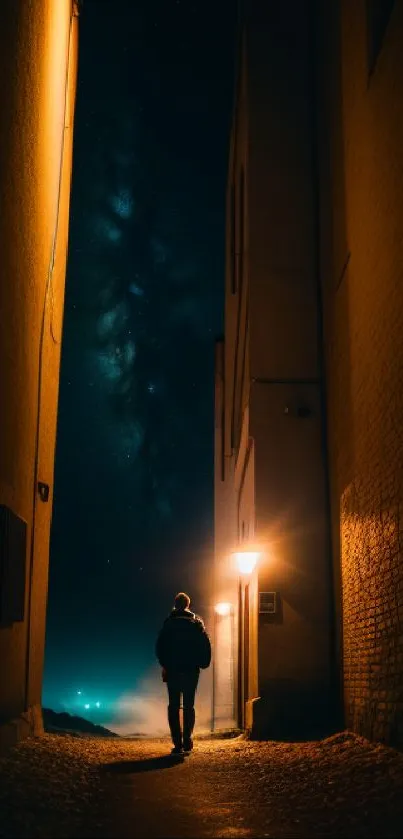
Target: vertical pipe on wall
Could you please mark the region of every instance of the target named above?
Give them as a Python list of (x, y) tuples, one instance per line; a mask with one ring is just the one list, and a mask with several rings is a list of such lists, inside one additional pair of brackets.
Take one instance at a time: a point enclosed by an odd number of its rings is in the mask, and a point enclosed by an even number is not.
[(217, 622), (217, 615), (214, 607), (213, 616), (213, 646), (212, 669), (212, 684), (211, 707), (211, 732), (214, 732), (215, 728), (215, 710), (216, 692), (215, 688), (216, 672), (216, 666), (215, 662), (216, 656)]
[(321, 409), (321, 425), (325, 488), (328, 564), (329, 619), (329, 655), (330, 699), (336, 697), (335, 722), (340, 725), (343, 705), (342, 694), (341, 664), (337, 646), (336, 603), (336, 594), (334, 581), (333, 554), (331, 532), (331, 510), (329, 456), (327, 420), (327, 400), (323, 297), (320, 252), (322, 240), (321, 210), (319, 128), (320, 104), (318, 87), (319, 81), (319, 56), (321, 13), (321, 1), (311, 0), (310, 7), (310, 31), (311, 79), (311, 144), (315, 239), (315, 275), (317, 302), (317, 331), (319, 390)]
[(237, 696), (237, 710), (238, 724), (239, 728), (243, 728), (243, 702), (242, 679), (242, 668), (243, 646), (243, 631), (242, 608), (242, 583), (241, 576), (239, 576), (238, 585), (238, 663)]

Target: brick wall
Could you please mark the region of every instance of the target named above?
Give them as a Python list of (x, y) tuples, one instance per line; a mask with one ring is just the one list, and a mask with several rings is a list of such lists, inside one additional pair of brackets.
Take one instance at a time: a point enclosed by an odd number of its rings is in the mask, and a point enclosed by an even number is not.
[[(365, 3), (332, 0), (333, 13), (339, 10), (340, 40), (327, 67), (327, 90), (335, 122), (342, 126), (339, 143), (329, 122), (322, 135), (322, 271), (324, 287), (325, 339), (327, 361), (328, 417), (334, 550), (336, 563), (340, 558), (342, 605), (342, 655), (346, 726), (364, 735), (403, 748), (403, 518), (403, 333), (403, 110), (400, 103), (403, 84), (403, 3), (399, 0), (393, 4), (375, 64), (368, 57), (368, 22)], [(330, 16), (324, 14), (322, 36), (326, 37)], [(337, 166), (338, 180), (334, 178), (333, 161)]]

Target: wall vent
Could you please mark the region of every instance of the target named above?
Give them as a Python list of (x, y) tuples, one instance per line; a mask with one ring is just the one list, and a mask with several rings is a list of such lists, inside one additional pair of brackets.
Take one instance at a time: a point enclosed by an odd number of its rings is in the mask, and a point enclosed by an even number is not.
[(277, 611), (277, 592), (259, 592), (259, 614), (275, 614)]

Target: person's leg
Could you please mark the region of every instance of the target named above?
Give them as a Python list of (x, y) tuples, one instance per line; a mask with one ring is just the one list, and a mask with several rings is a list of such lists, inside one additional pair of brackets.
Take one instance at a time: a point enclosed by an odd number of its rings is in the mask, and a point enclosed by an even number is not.
[(183, 746), (186, 751), (191, 750), (193, 746), (192, 737), (195, 721), (195, 710), (194, 705), (195, 701), (195, 697), (199, 676), (199, 670), (188, 672), (184, 677), (183, 682)]
[(168, 708), (168, 720), (173, 744), (176, 749), (182, 748), (182, 739), (180, 723), (180, 685), (177, 675), (173, 675), (167, 679), (167, 685), (169, 701)]

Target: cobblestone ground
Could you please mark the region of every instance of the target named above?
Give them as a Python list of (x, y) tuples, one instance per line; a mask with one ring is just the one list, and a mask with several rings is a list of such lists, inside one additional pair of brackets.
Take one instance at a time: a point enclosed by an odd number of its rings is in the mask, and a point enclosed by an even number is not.
[(342, 837), (346, 839), (381, 837), (401, 837), (403, 833), (403, 755), (345, 732), (322, 741), (305, 743), (252, 742), (242, 738), (196, 741), (194, 753), (180, 763), (167, 756), (170, 746), (167, 740), (135, 740), (82, 738), (50, 734), (23, 742), (9, 756), (0, 760), (0, 836), (4, 839), (32, 837), (138, 837), (158, 839), (173, 837), (274, 837), (281, 839)]

